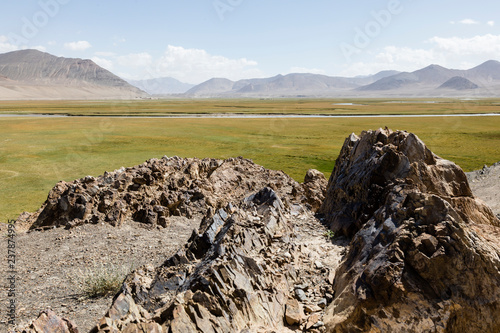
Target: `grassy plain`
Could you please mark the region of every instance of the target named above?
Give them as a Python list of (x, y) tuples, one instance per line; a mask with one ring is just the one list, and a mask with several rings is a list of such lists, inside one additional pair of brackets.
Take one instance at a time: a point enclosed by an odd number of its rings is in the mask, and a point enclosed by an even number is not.
[[(0, 118), (0, 222), (15, 217), (23, 211), (34, 211), (40, 206), (55, 183), (60, 180), (68, 181), (88, 175), (98, 175), (125, 166), (132, 166), (154, 157), (168, 156), (225, 158), (235, 156), (245, 156), (268, 168), (281, 169), (301, 182), (308, 168), (315, 168), (329, 175), (345, 138), (352, 132), (359, 134), (363, 130), (386, 127), (414, 132), (437, 154), (455, 162), (467, 171), (500, 161), (500, 116), (483, 116), (479, 117), (419, 117), (397, 118), (393, 117), (373, 118), (360, 117), (352, 118), (294, 118), (244, 119), (206, 118), (184, 119), (158, 118), (71, 117), (55, 118), (15, 117)], [(16, 103), (11, 103), (32, 113), (48, 113), (46, 109), (53, 103), (59, 105), (64, 114), (64, 102)], [(435, 109), (436, 105), (428, 103), (412, 104), (422, 108), (419, 113), (446, 113)], [(218, 110), (220, 101), (203, 100), (184, 107), (192, 111), (199, 102)], [(264, 102), (254, 101), (266, 108), (278, 111), (274, 101), (269, 101), (268, 107)], [(493, 108), (494, 101), (490, 101), (485, 112), (498, 112), (500, 106)], [(299, 114), (300, 108), (288, 100), (288, 110), (294, 109)], [(402, 109), (398, 111), (391, 102), (394, 112), (404, 113), (408, 103), (401, 103)], [(465, 113), (458, 103), (454, 112), (449, 104), (449, 112)], [(77, 102), (83, 106), (106, 102)], [(305, 100), (307, 105), (327, 102)], [(375, 112), (373, 108), (364, 106), (357, 108), (363, 113), (363, 107)], [(234, 102), (233, 110), (242, 106)], [(139, 109), (133, 110), (134, 114), (141, 114)], [(179, 101), (160, 101), (165, 104)], [(107, 105), (112, 109), (115, 104), (111, 102)], [(478, 103), (477, 109), (483, 109), (482, 104)], [(124, 111), (113, 111), (116, 116)], [(314, 113), (311, 105), (307, 112)], [(7, 110), (3, 102), (0, 109)], [(128, 103), (120, 102), (122, 108)]]
[(470, 100), (434, 99), (393, 100), (389, 99), (289, 99), (204, 99), (184, 100), (180, 99), (166, 100), (99, 101), (25, 101), (21, 103), (17, 101), (0, 101), (0, 113), (31, 114), (55, 114), (97, 116), (158, 116), (172, 114), (207, 114), (211, 113), (252, 114), (310, 114), (333, 115), (373, 115), (384, 114), (388, 115), (437, 114), (500, 113), (500, 101), (492, 99)]

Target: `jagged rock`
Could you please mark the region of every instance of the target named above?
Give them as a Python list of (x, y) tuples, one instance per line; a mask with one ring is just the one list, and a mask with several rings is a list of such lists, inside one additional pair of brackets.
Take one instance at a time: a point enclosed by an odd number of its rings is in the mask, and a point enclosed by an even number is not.
[(374, 132), (363, 132), (359, 138), (353, 134), (345, 142), (329, 182), (325, 201), (320, 210), (332, 231), (352, 237), (348, 253), (336, 273), (333, 288), (335, 292), (333, 302), (328, 306), (324, 320), (328, 330), (332, 332), (393, 331), (422, 332), (500, 332), (500, 240), (491, 241), (491, 235), (485, 235), (493, 228), (498, 235), (500, 223), (490, 209), (472, 196), (465, 174), (458, 166), (435, 155), (413, 134), (399, 131), (379, 130)]
[(49, 309), (41, 312), (38, 318), (30, 323), (27, 327), (21, 330), (21, 332), (26, 333), (43, 333), (47, 332), (70, 333), (79, 333), (76, 325), (69, 320), (62, 318), (56, 315), (53, 311)]
[(306, 174), (303, 185), (305, 190), (305, 194), (307, 198), (307, 202), (311, 207), (316, 212), (322, 204), (324, 200), (325, 196), (325, 190), (328, 182), (323, 173), (322, 173), (317, 170), (313, 169), (309, 169)]
[[(328, 289), (327, 272), (322, 276), (301, 262), (301, 256), (294, 231), (295, 227), (304, 219), (312, 219), (311, 212), (304, 211), (300, 216), (292, 215), (290, 206), (285, 204), (274, 190), (266, 186), (259, 191), (217, 210), (209, 209), (203, 219), (199, 231), (194, 231), (186, 246), (156, 269), (145, 267), (139, 269), (127, 277), (120, 292), (115, 298), (110, 310), (92, 332), (105, 332), (109, 330), (126, 330), (134, 323), (159, 323), (166, 332), (239, 332), (246, 329), (252, 331), (263, 327), (270, 330), (279, 330), (288, 324), (296, 328), (306, 320), (302, 303), (294, 298), (294, 287), (304, 278), (315, 284), (308, 288), (308, 295), (322, 297)], [(312, 307), (320, 320), (324, 310)], [(327, 244), (320, 231), (316, 238)]]
[(176, 157), (169, 158), (165, 157), (160, 159), (151, 159), (140, 165), (130, 168), (122, 168), (113, 172), (107, 172), (99, 177), (88, 176), (70, 183), (61, 181), (49, 193), (47, 200), (36, 214), (23, 214), (18, 220), (18, 225), (27, 225), (32, 229), (41, 229), (60, 226), (70, 228), (85, 223), (105, 222), (118, 227), (130, 219), (151, 227), (168, 225), (168, 216), (185, 216), (190, 218), (196, 215), (204, 215), (208, 208), (218, 209), (226, 206), (229, 202), (243, 199), (252, 189), (267, 187), (272, 188), (281, 196), (296, 198), (317, 208), (326, 187), (326, 181), (322, 181), (322, 174), (315, 170), (309, 170), (305, 185), (301, 185), (280, 171), (268, 170), (246, 159), (240, 158), (223, 160), (209, 159), (183, 159)]

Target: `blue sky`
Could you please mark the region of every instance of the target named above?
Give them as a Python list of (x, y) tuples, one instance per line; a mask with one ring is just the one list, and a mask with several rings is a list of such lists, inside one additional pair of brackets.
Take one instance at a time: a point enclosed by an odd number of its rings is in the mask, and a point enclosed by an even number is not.
[(331, 75), (351, 76), (372, 74), (385, 69), (411, 71), (433, 64), (462, 69), (470, 68), (490, 59), (500, 60), (500, 2), (496, 0), (465, 1), (461, 0), (360, 0), (356, 1), (250, 0), (23, 0), (3, 2), (0, 17), (0, 53), (26, 48), (35, 48), (60, 56), (91, 59), (123, 78), (143, 79), (170, 76), (189, 83), (199, 83), (213, 77), (226, 77), (234, 80), (253, 77), (264, 77), (295, 72), (310, 72)]

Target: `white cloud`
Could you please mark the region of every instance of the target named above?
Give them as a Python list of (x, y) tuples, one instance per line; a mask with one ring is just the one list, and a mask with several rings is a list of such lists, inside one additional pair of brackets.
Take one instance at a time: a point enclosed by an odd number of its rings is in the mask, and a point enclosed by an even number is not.
[(390, 69), (402, 71), (413, 71), (432, 64), (438, 64), (446, 67), (458, 69), (468, 69), (478, 65), (486, 60), (497, 59), (500, 52), (500, 35), (487, 34), (469, 38), (453, 37), (449, 38), (437, 37), (433, 37), (426, 41), (428, 48), (416, 48), (392, 46), (388, 46), (384, 48), (376, 53), (371, 55), (372, 61), (362, 61), (348, 64), (340, 74), (341, 75), (349, 76), (364, 75)]
[(156, 62), (154, 67), (149, 75), (158, 76), (170, 76), (178, 79), (184, 82), (195, 83), (199, 83), (214, 77), (223, 77), (235, 80), (243, 78), (262, 76), (262, 72), (257, 67), (257, 62), (245, 58), (233, 59), (218, 55), (210, 55), (207, 51), (200, 49), (188, 49), (178, 46), (169, 45), (161, 58)]
[(474, 25), (479, 24), (479, 22), (475, 20), (471, 19), (464, 19), (460, 21), (459, 22), (459, 23), (467, 25)]
[(106, 69), (111, 71), (114, 67), (114, 64), (112, 60), (107, 59), (95, 56), (90, 59), (98, 65)]
[(129, 54), (128, 55), (120, 56), (117, 59), (118, 64), (122, 66), (129, 67), (146, 67), (151, 66), (152, 62), (152, 56), (149, 54), (145, 52), (141, 53)]
[(495, 26), (495, 21), (488, 21), (487, 24), (488, 25), (492, 27)]
[(433, 43), (439, 51), (453, 53), (464, 56), (465, 55), (487, 55), (496, 58), (500, 52), (500, 35), (485, 34), (487, 35), (476, 36), (469, 38), (453, 37), (449, 38), (435, 37), (431, 38), (429, 42)]
[(319, 74), (323, 74), (323, 76), (326, 72), (324, 70), (315, 68), (294, 67), (293, 67), (292, 67), (289, 72), (292, 73), (306, 73)]
[(92, 47), (92, 45), (87, 41), (78, 41), (76, 42), (72, 42), (66, 43), (64, 44), (64, 48), (74, 51), (83, 51), (87, 49)]
[(0, 36), (0, 53), (4, 53), (13, 51), (18, 50), (18, 47), (16, 45), (9, 43), (9, 39), (7, 36), (1, 35)]

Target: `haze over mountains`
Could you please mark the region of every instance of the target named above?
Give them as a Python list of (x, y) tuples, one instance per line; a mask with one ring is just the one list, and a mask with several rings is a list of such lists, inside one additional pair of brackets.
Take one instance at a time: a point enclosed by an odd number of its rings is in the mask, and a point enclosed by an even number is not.
[(376, 74), (362, 77), (336, 77), (316, 74), (300, 73), (234, 81), (224, 78), (214, 78), (197, 85), (187, 84), (172, 78), (158, 78), (146, 80), (126, 81), (89, 60), (58, 57), (35, 50), (23, 50), (0, 54), (0, 100), (47, 99), (125, 99), (157, 97), (199, 98), (255, 98), (308, 97), (500, 97), (500, 62), (491, 60), (468, 70), (449, 69), (438, 65), (431, 65), (413, 72), (382, 71)]
[(297, 74), (279, 75), (271, 78), (244, 80), (234, 82), (226, 79), (211, 79), (192, 88), (184, 94), (189, 97), (427, 97), (442, 97), (473, 96), (477, 97), (500, 96), (500, 62), (492, 60), (468, 70), (462, 70), (448, 69), (438, 65), (432, 65), (413, 72), (405, 72), (385, 71), (371, 76), (350, 78), (342, 77), (335, 77), (313, 74)]
[(110, 72), (106, 70), (89, 60), (58, 57), (36, 50), (21, 50), (0, 54), (0, 99), (6, 100), (25, 99), (104, 99), (112, 98), (127, 99), (147, 96), (147, 94)]

